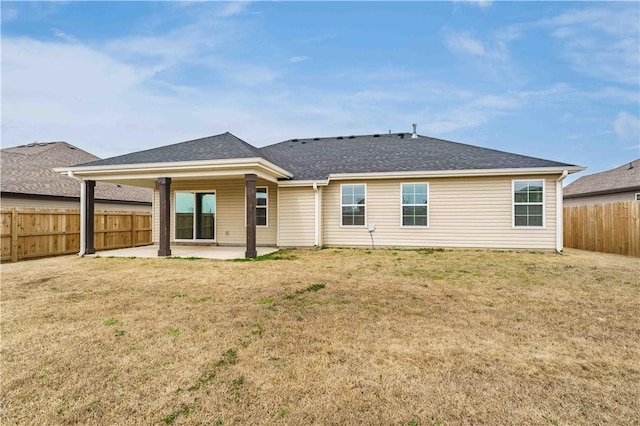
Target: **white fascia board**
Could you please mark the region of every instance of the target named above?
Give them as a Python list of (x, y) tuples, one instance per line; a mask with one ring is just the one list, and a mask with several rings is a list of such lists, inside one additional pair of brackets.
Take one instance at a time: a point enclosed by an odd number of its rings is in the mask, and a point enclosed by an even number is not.
[(418, 171), (396, 172), (362, 173), (342, 173), (330, 175), (330, 180), (376, 179), (391, 179), (412, 178), (435, 177), (467, 177), (490, 176), (519, 175), (533, 175), (562, 174), (565, 170), (573, 174), (586, 168), (577, 166), (570, 167), (550, 167), (528, 168), (496, 169), (453, 170), (433, 171)]
[(154, 178), (159, 176), (168, 177), (200, 177), (208, 175), (214, 175), (214, 171), (222, 171), (228, 174), (234, 174), (241, 170), (244, 173), (256, 173), (257, 171), (249, 168), (254, 167), (265, 172), (260, 174), (274, 181), (278, 178), (291, 178), (292, 174), (276, 165), (259, 157), (254, 158), (217, 160), (209, 161), (200, 161), (153, 163), (122, 165), (87, 166), (59, 168), (53, 170), (65, 174), (69, 172), (78, 177), (89, 177), (103, 179), (108, 177), (129, 178), (135, 177), (140, 178)]
[[(245, 169), (236, 168), (238, 169), (218, 170), (180, 171), (163, 171), (160, 177), (167, 177), (175, 180), (182, 179), (201, 179), (201, 180), (221, 178), (243, 178), (247, 174), (256, 174), (258, 177), (271, 182), (278, 183), (278, 179), (271, 174), (263, 171), (249, 168)], [(147, 180), (156, 181), (161, 174), (157, 173), (134, 173), (102, 174), (93, 174), (81, 175), (83, 179), (87, 179), (105, 182), (117, 182), (125, 184), (127, 180), (136, 181)], [(79, 177), (76, 173), (75, 177)]]
[(315, 183), (318, 186), (327, 186), (329, 183), (329, 179), (325, 180), (298, 180), (278, 181), (278, 187), (304, 187), (308, 186), (312, 188)]

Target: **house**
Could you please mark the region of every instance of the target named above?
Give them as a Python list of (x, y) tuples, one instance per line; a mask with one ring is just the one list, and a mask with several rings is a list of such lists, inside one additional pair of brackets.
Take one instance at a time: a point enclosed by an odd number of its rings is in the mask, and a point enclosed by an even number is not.
[[(54, 172), (53, 167), (62, 167), (99, 160), (96, 156), (65, 142), (50, 142), (46, 143), (34, 143), (0, 150), (1, 168), (1, 187), (0, 204), (4, 208), (80, 209), (80, 188), (79, 180)], [(143, 188), (104, 183), (100, 183), (96, 186), (95, 195), (96, 201), (95, 208), (100, 210), (117, 211), (150, 211), (153, 191)]]
[[(403, 133), (294, 139), (258, 148), (228, 133), (91, 162), (57, 170), (85, 181), (86, 195), (84, 205), (86, 227), (92, 226), (92, 186), (95, 181), (132, 185), (154, 189), (153, 241), (159, 244), (158, 256), (171, 255), (171, 244), (193, 244), (246, 245), (246, 257), (256, 257), (256, 245), (286, 247), (351, 246), (426, 247), (526, 249), (562, 249), (562, 181), (567, 175), (585, 169), (578, 166), (417, 135), (413, 133)], [(90, 228), (86, 228), (83, 235), (88, 239), (81, 254), (93, 252)]]
[(579, 178), (564, 188), (564, 205), (566, 206), (599, 204), (620, 201), (640, 200), (640, 158), (636, 159), (616, 168), (606, 171), (583, 176)]

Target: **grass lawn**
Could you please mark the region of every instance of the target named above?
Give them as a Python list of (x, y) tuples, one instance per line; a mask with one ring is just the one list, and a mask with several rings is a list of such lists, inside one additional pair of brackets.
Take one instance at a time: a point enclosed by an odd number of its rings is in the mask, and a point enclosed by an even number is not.
[(474, 251), (418, 251), (327, 249), (316, 251), (285, 251), (272, 260), (241, 262), (207, 260), (82, 258), (71, 256), (2, 265), (1, 318), (1, 424), (142, 424), (337, 424), (424, 425), (497, 424), (562, 425), (573, 424), (640, 424), (640, 263), (637, 258), (569, 250), (565, 254)]

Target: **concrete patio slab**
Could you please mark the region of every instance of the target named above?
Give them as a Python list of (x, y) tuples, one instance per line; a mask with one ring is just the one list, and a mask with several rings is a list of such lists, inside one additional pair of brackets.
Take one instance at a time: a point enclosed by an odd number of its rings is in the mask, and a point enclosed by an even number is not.
[[(192, 257), (225, 260), (243, 258), (245, 257), (245, 247), (211, 246), (171, 246), (171, 257)], [(93, 255), (87, 255), (87, 257), (93, 257), (97, 256), (104, 257), (127, 257), (150, 258), (158, 258), (159, 245), (151, 245), (139, 247), (100, 251)], [(257, 254), (260, 256), (278, 251), (277, 247), (257, 247)]]

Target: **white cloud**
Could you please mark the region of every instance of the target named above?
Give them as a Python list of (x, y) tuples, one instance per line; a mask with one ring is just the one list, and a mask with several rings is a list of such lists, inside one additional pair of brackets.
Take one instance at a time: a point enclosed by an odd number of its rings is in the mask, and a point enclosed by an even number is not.
[(293, 63), (297, 63), (309, 60), (310, 58), (311, 57), (300, 55), (302, 56), (294, 56), (289, 58), (289, 62)]
[(462, 3), (476, 6), (484, 9), (489, 7), (493, 4), (493, 0), (455, 0), (455, 3)]
[(613, 123), (614, 130), (617, 136), (622, 140), (638, 140), (640, 137), (640, 119), (636, 116), (624, 111), (619, 112), (616, 118)]
[(562, 54), (575, 70), (593, 78), (619, 83), (636, 85), (640, 84), (640, 51), (638, 43), (640, 36), (640, 20), (638, 16), (639, 12), (637, 3), (620, 3), (607, 8), (598, 8), (578, 9), (566, 12), (553, 18), (544, 20), (535, 24), (551, 28), (551, 35), (559, 41), (562, 50)]
[(246, 10), (250, 3), (251, 2), (245, 1), (229, 1), (223, 3), (222, 9), (218, 12), (218, 16), (223, 17), (228, 17), (241, 14)]
[(1, 9), (1, 17), (2, 15), (1, 21), (4, 22), (9, 22), (17, 19), (19, 15), (19, 13), (18, 9), (5, 6), (6, 3), (3, 3)]
[(492, 43), (483, 42), (467, 32), (459, 32), (445, 31), (445, 40), (448, 47), (453, 51), (460, 53), (489, 58), (502, 60), (507, 59), (508, 55), (506, 42), (502, 40), (497, 40)]

